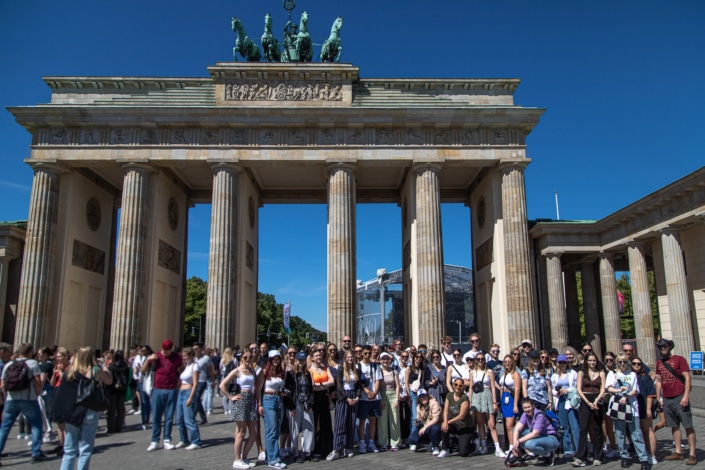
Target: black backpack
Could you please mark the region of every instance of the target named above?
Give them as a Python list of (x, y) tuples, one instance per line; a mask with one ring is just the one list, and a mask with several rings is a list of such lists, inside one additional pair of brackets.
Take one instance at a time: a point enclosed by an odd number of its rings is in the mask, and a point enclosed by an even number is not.
[(4, 387), (6, 391), (16, 392), (25, 390), (29, 388), (31, 382), (31, 378), (29, 375), (29, 368), (25, 360), (14, 360), (7, 368), (5, 372)]

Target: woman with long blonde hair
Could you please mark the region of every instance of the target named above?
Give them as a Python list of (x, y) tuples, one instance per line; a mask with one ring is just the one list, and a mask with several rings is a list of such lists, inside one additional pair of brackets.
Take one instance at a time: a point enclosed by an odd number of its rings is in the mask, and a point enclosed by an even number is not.
[[(89, 468), (99, 421), (100, 411), (92, 410), (75, 405), (75, 400), (71, 403), (60, 399), (62, 395), (57, 392), (57, 398), (54, 405), (54, 416), (60, 418), (55, 420), (60, 422), (61, 416), (65, 418), (66, 433), (61, 470), (72, 470), (78, 457), (78, 470), (85, 470)], [(82, 380), (94, 380), (102, 385), (112, 385), (112, 375), (106, 368), (102, 369), (96, 364), (95, 349), (86, 346), (79, 349), (75, 355), (74, 359), (61, 379), (60, 389), (69, 390), (73, 388), (78, 389), (78, 383)], [(71, 422), (79, 411), (84, 417), (79, 421)]]
[[(56, 390), (60, 386), (61, 378), (66, 370), (68, 369), (71, 356), (67, 348), (63, 347), (59, 347), (56, 352), (54, 364), (54, 371), (50, 380), (50, 385)], [(65, 441), (65, 423), (61, 422), (57, 422), (57, 432), (58, 444), (54, 451), (59, 456), (63, 456), (63, 448)]]
[(487, 453), (485, 424), (487, 424), (489, 429), (490, 434), (495, 445), (495, 455), (504, 459), (505, 455), (500, 446), (498, 436), (496, 430), (495, 415), (499, 410), (496, 398), (496, 383), (493, 370), (486, 367), (486, 359), (484, 354), (477, 354), (475, 358), (475, 365), (470, 375), (470, 381), (472, 384), (470, 388), (470, 406), (475, 408), (475, 420), (480, 440), (480, 447), (478, 451), (481, 455)]

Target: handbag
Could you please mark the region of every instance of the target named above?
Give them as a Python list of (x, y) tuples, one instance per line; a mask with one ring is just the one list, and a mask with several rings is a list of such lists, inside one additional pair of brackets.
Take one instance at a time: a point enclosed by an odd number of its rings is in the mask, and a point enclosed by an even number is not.
[(151, 396), (152, 390), (153, 390), (154, 378), (154, 372), (155, 371), (151, 370), (148, 372), (143, 374), (143, 391), (147, 396)]
[(483, 372), (483, 375), (480, 381), (473, 383), (472, 388), (473, 393), (480, 393), (484, 391), (484, 385), (483, 381), (484, 381), (485, 372)]
[(610, 400), (608, 408), (607, 415), (616, 420), (627, 422), (632, 422), (633, 418), (633, 413), (630, 405), (628, 402), (623, 405), (618, 402), (620, 401), (613, 396)]
[(94, 374), (90, 379), (80, 374), (76, 399), (76, 405), (82, 406), (85, 408), (96, 411), (106, 411), (109, 406), (109, 401), (102, 384), (95, 379)]
[(576, 409), (576, 410), (580, 408), (581, 402), (581, 398), (576, 389), (572, 389), (568, 392), (567, 396), (567, 400), (569, 401), (571, 408)]

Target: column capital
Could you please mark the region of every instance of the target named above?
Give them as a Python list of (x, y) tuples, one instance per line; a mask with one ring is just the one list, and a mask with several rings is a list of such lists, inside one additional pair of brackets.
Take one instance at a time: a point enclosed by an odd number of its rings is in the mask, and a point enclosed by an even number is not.
[(520, 159), (513, 159), (501, 160), (498, 166), (499, 171), (503, 172), (516, 169), (522, 172), (524, 171), (531, 161), (531, 159), (527, 158)]
[(122, 168), (125, 173), (132, 170), (143, 171), (141, 172), (150, 173), (156, 171), (155, 167), (150, 164), (146, 160), (142, 161), (123, 161), (117, 160), (117, 163), (121, 163)]
[(602, 252), (598, 253), (598, 259), (603, 259), (610, 260), (610, 261), (614, 259), (614, 254), (609, 252)]
[(355, 172), (357, 168), (357, 161), (352, 161), (346, 160), (342, 161), (330, 160), (326, 160), (326, 169), (329, 174), (333, 171), (338, 169), (349, 170)]
[(672, 234), (679, 235), (681, 231), (682, 230), (678, 227), (672, 226), (667, 226), (658, 230), (659, 233), (663, 235), (668, 235)]
[(640, 240), (632, 240), (625, 243), (628, 248), (642, 248), (645, 246), (645, 242)]
[(426, 170), (430, 170), (435, 172), (439, 172), (443, 166), (444, 160), (429, 161), (415, 160), (414, 159), (411, 169), (418, 174), (419, 173)]
[(242, 171), (242, 166), (239, 162), (239, 160), (229, 161), (224, 161), (208, 160), (208, 163), (214, 173), (221, 171), (230, 171), (228, 172), (238, 173)]
[(555, 258), (559, 258), (565, 253), (561, 251), (548, 251), (550, 252), (543, 253), (542, 256), (548, 259)]
[(71, 171), (63, 165), (59, 163), (55, 160), (42, 161), (38, 161), (24, 160), (34, 171), (43, 171), (57, 174), (58, 175)]

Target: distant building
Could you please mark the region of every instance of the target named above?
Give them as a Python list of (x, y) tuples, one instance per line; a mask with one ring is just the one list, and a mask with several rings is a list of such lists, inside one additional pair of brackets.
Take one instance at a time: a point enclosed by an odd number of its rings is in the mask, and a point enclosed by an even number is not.
[[(404, 321), (404, 299), (402, 289), (402, 270), (397, 270), (387, 274), (385, 270), (379, 270), (377, 277), (365, 282), (358, 281), (356, 297), (357, 305), (357, 337), (360, 344), (391, 343), (392, 339), (401, 338), (408, 344)], [(471, 269), (452, 265), (444, 265), (445, 305), (445, 333), (453, 338), (454, 342), (466, 341), (468, 335), (475, 330), (475, 321), (472, 274)], [(384, 326), (381, 321), (383, 312), (385, 319)], [(381, 308), (381, 297), (384, 296), (383, 308)]]

